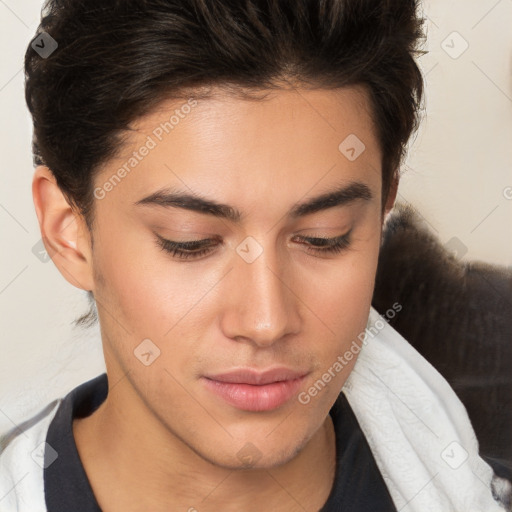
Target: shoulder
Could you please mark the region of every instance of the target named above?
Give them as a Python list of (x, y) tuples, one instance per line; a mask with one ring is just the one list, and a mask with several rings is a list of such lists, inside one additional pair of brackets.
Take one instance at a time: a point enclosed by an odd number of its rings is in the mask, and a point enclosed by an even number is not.
[(46, 437), (49, 426), (57, 411), (62, 400), (58, 399), (48, 404), (40, 411), (9, 431), (0, 434), (0, 511), (5, 512), (22, 512), (30, 510), (30, 512), (46, 512), (44, 496), (44, 468), (59, 455), (46, 444)]

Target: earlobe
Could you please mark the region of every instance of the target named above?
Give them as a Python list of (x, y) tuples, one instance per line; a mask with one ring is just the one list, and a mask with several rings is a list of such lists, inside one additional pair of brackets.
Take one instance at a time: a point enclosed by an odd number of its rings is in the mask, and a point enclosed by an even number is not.
[(74, 286), (86, 290), (93, 290), (91, 248), (89, 231), (82, 216), (71, 206), (57, 184), (56, 179), (48, 167), (44, 166), (39, 166), (35, 169), (32, 186), (33, 200), (43, 242), (49, 255), (64, 278)]

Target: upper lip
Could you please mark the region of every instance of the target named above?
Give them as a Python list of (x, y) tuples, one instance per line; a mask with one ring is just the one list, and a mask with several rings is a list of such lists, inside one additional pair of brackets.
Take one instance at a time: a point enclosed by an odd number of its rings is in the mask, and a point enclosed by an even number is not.
[(304, 376), (308, 373), (304, 371), (294, 370), (283, 367), (271, 368), (273, 369), (261, 370), (251, 368), (237, 369), (217, 374), (205, 375), (205, 377), (211, 380), (228, 383), (235, 383), (257, 385), (263, 385), (281, 381), (295, 380)]

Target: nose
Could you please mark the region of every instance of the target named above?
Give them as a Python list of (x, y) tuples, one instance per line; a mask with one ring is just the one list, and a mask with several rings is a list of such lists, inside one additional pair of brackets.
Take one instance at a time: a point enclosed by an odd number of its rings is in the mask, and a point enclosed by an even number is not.
[(229, 294), (229, 299), (224, 302), (226, 306), (221, 317), (221, 325), (224, 335), (232, 339), (248, 341), (260, 347), (268, 347), (282, 339), (287, 335), (297, 333), (300, 327), (301, 318), (299, 308), (300, 302), (293, 292), (294, 283), (290, 268), (286, 266), (284, 261), (280, 263), (274, 252), (267, 247), (257, 259), (249, 263), (236, 254), (234, 258), (234, 267), (229, 276), (228, 289), (224, 292)]

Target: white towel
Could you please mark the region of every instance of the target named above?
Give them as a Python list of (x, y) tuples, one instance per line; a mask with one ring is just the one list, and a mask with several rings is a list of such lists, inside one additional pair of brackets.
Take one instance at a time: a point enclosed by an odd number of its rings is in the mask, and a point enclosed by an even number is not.
[(498, 503), (492, 494), (502, 494), (501, 500), (508, 501), (503, 495), (510, 492), (509, 482), (495, 477), (491, 468), (478, 454), (478, 443), (465, 408), (448, 383), (432, 365), (428, 362), (371, 307), (370, 311), (367, 334), (353, 370), (346, 382), (343, 389), (365, 435), (397, 509), (401, 512), (501, 512), (506, 508)]

